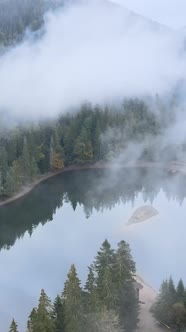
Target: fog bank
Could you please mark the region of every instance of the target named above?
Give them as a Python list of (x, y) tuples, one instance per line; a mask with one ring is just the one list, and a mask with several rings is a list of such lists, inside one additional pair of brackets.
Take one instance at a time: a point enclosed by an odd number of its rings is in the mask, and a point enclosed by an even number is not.
[(157, 93), (163, 95), (172, 91), (179, 81), (185, 78), (185, 67), (184, 36), (179, 32), (175, 32), (150, 21), (146, 20), (124, 8), (107, 1), (82, 1), (75, 4), (71, 4), (53, 13), (48, 13), (45, 19), (45, 32), (41, 39), (36, 41), (32, 38), (25, 40), (22, 44), (0, 57), (0, 110), (11, 112), (15, 115), (26, 117), (54, 116), (71, 107), (77, 106), (85, 100), (95, 103), (109, 102), (126, 97), (135, 96), (142, 97), (148, 95), (153, 96)]

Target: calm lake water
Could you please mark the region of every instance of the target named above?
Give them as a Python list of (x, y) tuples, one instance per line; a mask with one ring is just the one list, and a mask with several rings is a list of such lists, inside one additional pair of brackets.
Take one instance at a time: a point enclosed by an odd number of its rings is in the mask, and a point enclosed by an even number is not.
[[(0, 331), (6, 332), (13, 316), (18, 321), (21, 332), (25, 331), (26, 320), (33, 306), (37, 305), (41, 288), (45, 289), (47, 293), (52, 299), (62, 291), (65, 279), (71, 264), (75, 263), (80, 278), (84, 284), (87, 273), (87, 266), (91, 264), (102, 242), (107, 238), (114, 247), (122, 238), (130, 243), (132, 252), (138, 271), (149, 284), (158, 289), (163, 278), (172, 275), (176, 282), (181, 277), (186, 280), (186, 266), (185, 262), (186, 242), (186, 178), (178, 175), (171, 176), (160, 170), (126, 169), (121, 171), (88, 170), (64, 173), (42, 183), (30, 194), (18, 201), (0, 208), (0, 283), (1, 287), (0, 306)], [(137, 207), (151, 205), (157, 209), (159, 214), (145, 222), (127, 227), (126, 223)]]

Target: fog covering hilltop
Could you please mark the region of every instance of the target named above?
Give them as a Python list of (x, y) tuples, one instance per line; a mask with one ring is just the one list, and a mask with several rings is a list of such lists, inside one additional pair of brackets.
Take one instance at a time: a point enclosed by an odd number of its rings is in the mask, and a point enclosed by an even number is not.
[(0, 43), (1, 47), (11, 45), (21, 41), (24, 35), (26, 30), (28, 29), (33, 32), (37, 31), (41, 28), (44, 23), (44, 14), (49, 10), (54, 9), (62, 5), (64, 1), (62, 0), (0, 0)]
[[(184, 34), (174, 31), (147, 19), (109, 1), (66, 1), (65, 6), (60, 7), (60, 2), (44, 1), (45, 0), (33, 1), (8, 0), (0, 3), (0, 24), (1, 44), (9, 47), (0, 58), (0, 88), (3, 92), (0, 96), (0, 110), (25, 119), (45, 117), (54, 117), (61, 112), (72, 111), (86, 100), (95, 104), (116, 103), (124, 98), (136, 97), (140, 98), (153, 97), (158, 94), (166, 100), (167, 96), (173, 93), (180, 82), (185, 80), (185, 66)], [(49, 9), (56, 7), (54, 11)], [(181, 97), (185, 96), (181, 92)]]

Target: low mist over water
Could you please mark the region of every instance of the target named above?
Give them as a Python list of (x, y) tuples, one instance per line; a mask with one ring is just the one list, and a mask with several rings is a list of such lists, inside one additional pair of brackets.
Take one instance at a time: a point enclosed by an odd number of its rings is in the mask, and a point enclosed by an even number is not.
[[(102, 242), (106, 238), (114, 245), (123, 239), (129, 243), (140, 275), (157, 290), (163, 278), (172, 275), (176, 281), (186, 273), (184, 253), (186, 249), (185, 236), (186, 186), (186, 177), (179, 175), (169, 175), (163, 171), (152, 169), (147, 171), (142, 169), (124, 169), (117, 174), (108, 170), (90, 170), (65, 173), (41, 184), (30, 194), (24, 198), (12, 204), (0, 208), (0, 244), (1, 248), (0, 257), (0, 264), (5, 267), (1, 272), (1, 295), (0, 306), (1, 318), (0, 329), (6, 331), (13, 315), (20, 323), (21, 332), (23, 330), (27, 317), (32, 307), (36, 305), (42, 287), (52, 298), (62, 290), (68, 269), (72, 263), (76, 265), (80, 279), (84, 282), (87, 274), (87, 266), (91, 264), (96, 253)], [(144, 222), (133, 225), (125, 226), (135, 209), (145, 205), (151, 205), (160, 213)]]

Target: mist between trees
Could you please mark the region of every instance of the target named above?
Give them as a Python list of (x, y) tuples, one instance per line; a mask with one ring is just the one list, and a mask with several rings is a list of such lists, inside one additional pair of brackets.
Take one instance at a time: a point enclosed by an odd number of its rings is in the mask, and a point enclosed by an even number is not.
[[(25, 36), (25, 31), (27, 30), (33, 32), (40, 31), (44, 23), (44, 14), (49, 10), (53, 10), (63, 5), (64, 1), (62, 0), (9, 0), (0, 0), (0, 50), (9, 46), (16, 45), (17, 43), (22, 41)], [(41, 30), (39, 34), (41, 36)]]
[(93, 106), (85, 102), (78, 111), (61, 116), (55, 121), (47, 121), (35, 124), (19, 125), (8, 129), (1, 124), (0, 147), (0, 196), (9, 197), (16, 193), (24, 186), (38, 178), (39, 175), (47, 173), (51, 171), (61, 170), (66, 166), (74, 164), (81, 165), (85, 163), (93, 163), (99, 161), (104, 161), (113, 162), (124, 165), (128, 162), (143, 161), (153, 161), (168, 162), (174, 160), (184, 160), (186, 145), (186, 140), (182, 136), (179, 142), (173, 141), (172, 130), (172, 126), (173, 120), (176, 115), (172, 106), (171, 118), (166, 108), (161, 114), (161, 104), (159, 100), (156, 101), (157, 107), (156, 113), (145, 101), (137, 99), (130, 99), (125, 101), (123, 105), (119, 106)]
[[(81, 283), (78, 277), (75, 265), (71, 265), (62, 293), (56, 297), (52, 304), (44, 290), (41, 290), (38, 306), (32, 310), (27, 322), (27, 332), (115, 332), (130, 332), (135, 331), (138, 321), (138, 300), (134, 286), (135, 264), (132, 258), (129, 245), (124, 241), (119, 242), (116, 249), (113, 249), (107, 240), (105, 240), (97, 254), (93, 263), (88, 269), (88, 278), (83, 289)], [(9, 332), (18, 332), (18, 326), (13, 318)]]
[(183, 332), (186, 331), (186, 289), (181, 278), (176, 288), (172, 277), (168, 280), (164, 280), (162, 283), (159, 294), (156, 301), (152, 306), (151, 310), (155, 318), (161, 323), (170, 327), (175, 331)]

